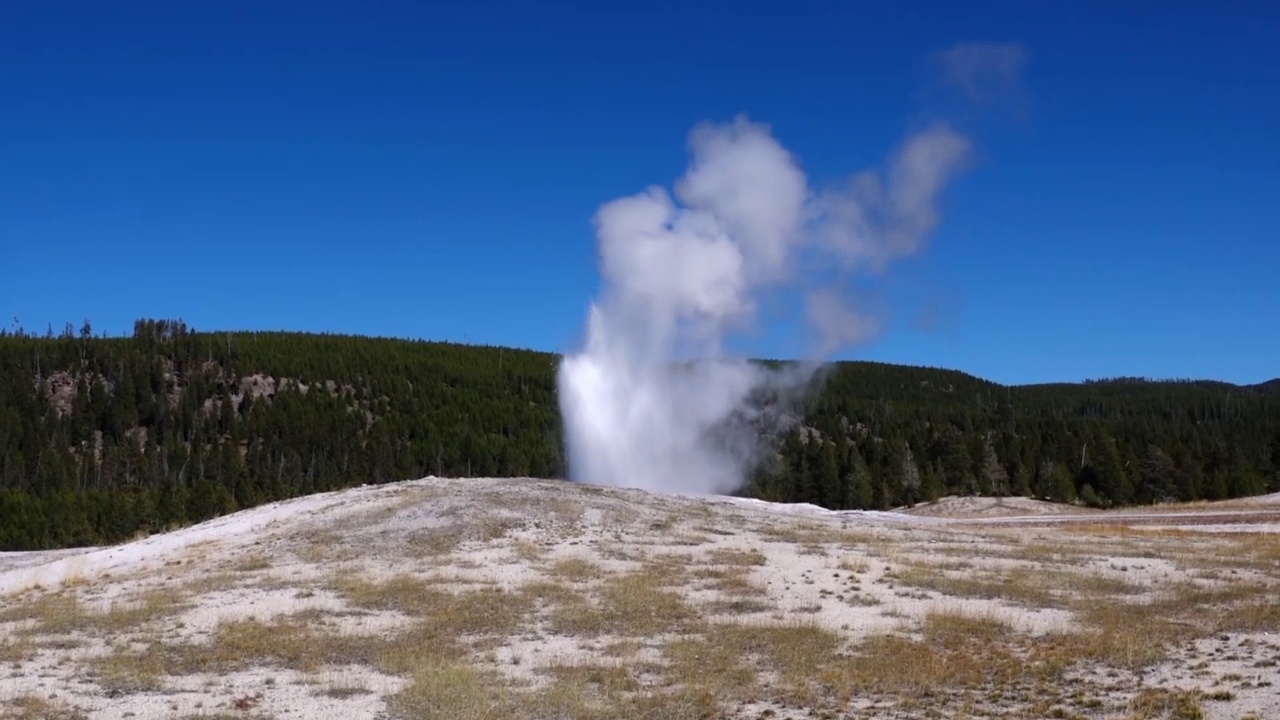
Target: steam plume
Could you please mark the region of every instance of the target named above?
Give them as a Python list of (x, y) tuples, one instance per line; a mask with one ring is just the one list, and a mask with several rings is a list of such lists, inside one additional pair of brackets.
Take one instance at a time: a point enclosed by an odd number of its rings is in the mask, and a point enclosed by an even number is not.
[(771, 371), (725, 352), (727, 339), (752, 328), (764, 300), (780, 288), (804, 297), (805, 323), (818, 339), (814, 360), (875, 334), (879, 322), (849, 301), (849, 287), (856, 276), (883, 272), (889, 264), (918, 250), (937, 223), (936, 197), (970, 156), (970, 140), (944, 124), (908, 136), (880, 172), (859, 172), (838, 188), (812, 189), (795, 158), (772, 135), (770, 127), (739, 117), (727, 123), (699, 125), (689, 135), (690, 164), (671, 192), (659, 186), (602, 205), (594, 219), (605, 291), (590, 308), (584, 348), (564, 358), (557, 377), (572, 480), (666, 491), (721, 493), (737, 490), (755, 457), (753, 393), (797, 393), (813, 376), (814, 364)]
[(933, 59), (939, 69), (942, 82), (963, 92), (971, 103), (981, 104), (1001, 95), (1018, 94), (1022, 70), (1027, 58), (1026, 48), (1019, 43), (1003, 43), (973, 42), (956, 44), (934, 55)]

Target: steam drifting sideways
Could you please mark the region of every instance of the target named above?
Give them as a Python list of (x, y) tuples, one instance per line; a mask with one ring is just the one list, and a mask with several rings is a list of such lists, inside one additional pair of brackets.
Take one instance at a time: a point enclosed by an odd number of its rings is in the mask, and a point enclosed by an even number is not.
[(797, 393), (810, 384), (818, 363), (773, 370), (731, 355), (724, 347), (733, 334), (751, 329), (769, 294), (782, 288), (803, 298), (804, 325), (819, 339), (811, 360), (871, 338), (878, 322), (849, 301), (849, 289), (859, 276), (883, 272), (889, 264), (918, 250), (937, 224), (936, 197), (968, 161), (970, 140), (942, 123), (908, 136), (890, 156), (884, 170), (859, 172), (837, 189), (812, 189), (796, 159), (772, 135), (770, 127), (739, 117), (731, 122), (701, 124), (689, 134), (690, 166), (669, 193), (660, 186), (604, 204), (594, 217), (604, 290), (590, 308), (583, 349), (564, 358), (557, 377), (571, 479), (579, 482), (666, 491), (715, 494), (736, 491), (760, 450), (752, 424), (759, 409), (750, 399), (758, 392)]

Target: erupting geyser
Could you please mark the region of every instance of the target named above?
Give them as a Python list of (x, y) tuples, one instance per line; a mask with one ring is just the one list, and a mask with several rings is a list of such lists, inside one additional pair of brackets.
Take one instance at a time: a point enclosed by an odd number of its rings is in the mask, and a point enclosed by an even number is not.
[(670, 194), (658, 187), (604, 204), (595, 217), (605, 291), (590, 308), (584, 348), (563, 358), (558, 380), (571, 480), (594, 484), (701, 493), (727, 493), (739, 487), (755, 453), (749, 397), (759, 389), (789, 390), (803, 387), (813, 374), (801, 367), (773, 371), (728, 354), (725, 345), (731, 334), (751, 328), (766, 294), (782, 289), (803, 298), (805, 323), (819, 339), (813, 360), (874, 333), (877, 324), (849, 302), (850, 282), (859, 274), (881, 272), (889, 262), (914, 252), (936, 224), (935, 197), (969, 155), (969, 139), (941, 124), (908, 137), (882, 172), (856, 173), (843, 188), (812, 190), (793, 156), (772, 137), (770, 129), (741, 117), (727, 124), (702, 124), (690, 134), (691, 165)]

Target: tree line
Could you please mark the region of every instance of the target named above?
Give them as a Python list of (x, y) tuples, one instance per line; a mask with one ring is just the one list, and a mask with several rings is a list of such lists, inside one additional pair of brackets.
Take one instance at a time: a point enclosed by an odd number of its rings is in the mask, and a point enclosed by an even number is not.
[[(128, 337), (95, 337), (89, 324), (41, 336), (0, 330), (0, 549), (34, 549), (110, 543), (296, 495), (429, 475), (563, 477), (566, 471), (555, 385), (558, 356), (529, 350), (340, 335), (269, 332), (196, 332), (181, 321), (142, 319)], [(1076, 384), (1006, 387), (954, 371), (861, 362), (836, 363), (820, 387), (792, 412), (798, 419), (787, 432), (769, 439), (777, 451), (753, 473), (743, 494), (841, 508), (888, 508), (954, 494), (1025, 495), (1100, 506), (1234, 497), (1280, 490), (1280, 382), (1248, 387), (1206, 382), (1153, 382), (1129, 377)]]

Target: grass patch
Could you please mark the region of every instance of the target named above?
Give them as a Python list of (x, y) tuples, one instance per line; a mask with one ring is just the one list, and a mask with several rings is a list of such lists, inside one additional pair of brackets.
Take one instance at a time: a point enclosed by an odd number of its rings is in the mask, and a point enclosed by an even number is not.
[(1111, 602), (1118, 596), (1133, 596), (1145, 592), (1146, 588), (1140, 584), (1094, 571), (1051, 570), (1024, 565), (988, 572), (967, 572), (956, 574), (946, 571), (940, 566), (922, 563), (909, 563), (890, 575), (895, 582), (909, 587), (936, 592), (947, 596), (999, 601), (1032, 608), (1080, 606)]
[(640, 690), (640, 684), (629, 669), (619, 664), (607, 665), (586, 663), (584, 664), (557, 664), (547, 667), (543, 672), (551, 676), (557, 684), (573, 686), (587, 691), (601, 699), (605, 699)]
[(80, 709), (62, 702), (54, 702), (32, 695), (26, 695), (5, 700), (5, 705), (0, 708), (0, 720), (88, 720), (89, 716)]
[(332, 683), (323, 689), (315, 692), (315, 695), (341, 700), (353, 697), (372, 694), (374, 691), (368, 688), (342, 683)]
[(577, 583), (587, 582), (594, 579), (600, 575), (601, 569), (595, 564), (580, 558), (571, 558), (558, 561), (551, 568), (549, 574), (554, 578), (558, 580)]
[(757, 549), (743, 550), (718, 548), (711, 551), (709, 559), (712, 564), (739, 567), (763, 566), (767, 564), (767, 557)]
[(628, 638), (608, 643), (601, 651), (605, 657), (626, 659), (635, 657), (644, 647), (642, 642), (633, 638)]
[(1129, 709), (1132, 714), (1129, 720), (1145, 720), (1159, 718), (1170, 720), (1203, 720), (1205, 715), (1201, 705), (1202, 694), (1198, 691), (1158, 689), (1144, 689), (1131, 701)]
[(851, 680), (865, 690), (886, 689), (902, 692), (929, 694), (943, 688), (973, 689), (988, 685), (1010, 685), (1021, 674), (1022, 662), (1009, 647), (1014, 634), (1008, 626), (995, 620), (952, 613), (931, 613), (924, 618), (919, 639), (895, 635), (874, 636), (863, 643), (855, 657)]
[(123, 651), (117, 651), (102, 657), (96, 658), (88, 663), (87, 674), (109, 697), (161, 690), (163, 684), (162, 677), (165, 672), (163, 658), (158, 655)]
[(112, 605), (108, 611), (99, 615), (91, 615), (87, 618), (89, 627), (94, 630), (113, 636), (126, 632), (135, 631), (158, 620), (175, 616), (189, 608), (191, 604), (185, 592), (178, 590), (155, 588), (141, 593), (130, 600)]
[(798, 546), (805, 545), (817, 545), (834, 544), (840, 542), (841, 532), (836, 528), (795, 523), (779, 523), (763, 526), (759, 530), (760, 535), (772, 542), (793, 544)]
[[(1019, 545), (1015, 537), (1010, 539), (1012, 544), (983, 551), (988, 557), (1015, 560), (1052, 567), (1075, 566), (1082, 566), (1098, 557), (1099, 550), (1096, 546), (1085, 543), (1034, 541)], [(949, 548), (949, 554), (973, 557), (974, 548)]]
[(1093, 597), (1110, 596), (1137, 595), (1147, 591), (1144, 586), (1125, 579), (1111, 576), (1099, 572), (1073, 573), (1066, 570), (1042, 574), (1048, 579), (1061, 583), (1064, 587), (1064, 592), (1075, 594), (1082, 594)]
[[(105, 612), (94, 611), (73, 593), (66, 592), (44, 596), (0, 611), (0, 622), (29, 622), (31, 627), (12, 633), (11, 643), (26, 637), (41, 636), (63, 636), (79, 633), (103, 635), (111, 637), (134, 630), (157, 619), (172, 616), (187, 608), (183, 591), (154, 589), (142, 593), (129, 600), (115, 603)], [(21, 650), (23, 644), (19, 642), (13, 652)]]
[(764, 588), (754, 583), (751, 578), (751, 570), (745, 565), (725, 568), (701, 568), (694, 571), (691, 577), (701, 582), (703, 587), (733, 598), (748, 598), (765, 596)]
[(382, 642), (375, 638), (344, 636), (326, 632), (309, 617), (284, 617), (267, 624), (256, 620), (226, 622), (218, 626), (208, 642), (199, 644), (177, 644), (155, 643), (142, 653), (134, 655), (132, 662), (158, 662), (165, 673), (178, 675), (205, 674), (226, 674), (257, 665), (267, 665), (298, 670), (304, 672), (314, 672), (323, 665), (374, 664), (379, 660)]
[(339, 583), (340, 590), (356, 607), (398, 611), (419, 621), (392, 634), (362, 635), (340, 633), (327, 626), (323, 613), (309, 611), (265, 622), (254, 620), (226, 622), (218, 626), (206, 642), (181, 644), (151, 640), (145, 649), (114, 653), (95, 667), (96, 674), (106, 683), (128, 688), (143, 685), (162, 675), (225, 674), (261, 664), (312, 673), (324, 666), (366, 665), (394, 674), (405, 674), (419, 666), (424, 656), (459, 662), (481, 649), (492, 648), (517, 631), (534, 605), (533, 596), (488, 588), (455, 594), (428, 587), (424, 580), (403, 575), (381, 584), (358, 581)]
[(388, 711), (393, 719), (446, 718), (464, 720), (505, 720), (509, 718), (570, 718), (574, 720), (704, 720), (716, 716), (714, 699), (679, 689), (635, 691), (640, 687), (627, 671), (609, 666), (591, 665), (562, 665), (549, 668), (550, 683), (533, 691), (514, 687), (512, 682), (462, 663), (427, 660), (416, 668), (407, 687), (388, 701)]
[(1081, 632), (1054, 637), (1052, 642), (1062, 644), (1064, 651), (1079, 659), (1098, 662), (1111, 667), (1132, 670), (1144, 668), (1164, 659), (1169, 648), (1213, 633), (1235, 630), (1264, 630), (1280, 628), (1280, 611), (1264, 598), (1269, 597), (1265, 586), (1242, 584), (1209, 588), (1187, 583), (1168, 587), (1148, 602), (1128, 602), (1111, 599), (1078, 598), (1072, 605), (1077, 617), (1084, 628)]
[(684, 631), (697, 620), (697, 615), (676, 593), (665, 589), (665, 578), (659, 573), (647, 570), (608, 578), (599, 589), (594, 603), (581, 596), (565, 597), (553, 610), (550, 617), (552, 630), (562, 635), (594, 637), (606, 635), (622, 638), (629, 637), (646, 637), (659, 634)]
[(718, 615), (728, 615), (751, 614), (768, 612), (776, 609), (776, 605), (749, 598), (735, 598), (731, 599), (713, 600), (699, 606), (708, 613)]
[(1250, 601), (1236, 606), (1233, 611), (1217, 618), (1213, 626), (1214, 632), (1273, 632), (1280, 631), (1280, 605), (1268, 595), (1264, 594), (1263, 599)]
[(434, 558), (438, 558), (452, 554), (467, 538), (465, 530), (457, 521), (440, 526), (411, 533), (405, 537), (405, 544), (410, 552)]
[(1054, 591), (1045, 583), (1043, 574), (1026, 568), (1015, 568), (1005, 572), (990, 575), (978, 574), (952, 575), (930, 566), (913, 564), (896, 571), (892, 577), (897, 583), (915, 588), (937, 592), (949, 596), (998, 600), (1031, 607), (1048, 607), (1056, 604)]
[(1168, 647), (1187, 636), (1186, 627), (1180, 625), (1172, 618), (1159, 615), (1149, 607), (1133, 604), (1104, 602), (1086, 605), (1075, 613), (1086, 629), (1062, 639), (1064, 651), (1074, 655), (1077, 659), (1098, 662), (1110, 667), (1135, 670), (1149, 666), (1165, 658)]
[[(849, 689), (831, 673), (841, 673), (838, 652), (841, 642), (836, 634), (815, 624), (794, 622), (780, 625), (751, 624), (717, 625), (704, 636), (704, 640), (715, 647), (710, 651), (717, 659), (740, 658), (741, 668), (729, 672), (740, 683), (747, 682), (760, 685), (763, 696), (773, 701), (789, 705), (794, 704), (812, 708), (843, 708), (850, 698)], [(724, 680), (711, 680), (694, 675), (702, 689), (724, 691)], [(734, 688), (730, 697), (739, 697), (745, 692), (751, 692), (750, 684)], [(705, 687), (707, 682), (714, 683), (711, 688)]]
[(269, 558), (264, 555), (258, 554), (252, 554), (240, 559), (233, 565), (233, 569), (237, 572), (256, 572), (265, 570), (271, 568), (271, 562)]
[(90, 613), (74, 593), (62, 592), (55, 594), (46, 594), (0, 611), (0, 623), (23, 622), (32, 623), (32, 627), (18, 633), (24, 635), (40, 634), (45, 635), (65, 635), (82, 629), (86, 626)]
[(850, 558), (846, 557), (841, 559), (838, 565), (839, 569), (861, 575), (869, 572), (871, 568), (869, 562), (861, 558)]
[(717, 624), (702, 635), (671, 640), (663, 649), (665, 682), (673, 684), (680, 683), (691, 685), (698, 694), (719, 698), (737, 698), (749, 702), (757, 691), (757, 672), (748, 664), (749, 659), (737, 654), (738, 649), (733, 642), (724, 642), (716, 636)]
[(517, 558), (527, 563), (532, 563), (540, 561), (545, 555), (546, 550), (542, 545), (525, 540), (519, 540), (515, 543), (513, 551)]
[(509, 592), (496, 588), (487, 588), (466, 592), (450, 592), (436, 588), (431, 581), (408, 575), (402, 575), (380, 583), (357, 579), (342, 580), (336, 583), (337, 592), (355, 606), (362, 609), (392, 611), (428, 621), (434, 626), (462, 635), (508, 635), (518, 628), (532, 607), (532, 598), (520, 592)]
[(395, 718), (455, 718), (459, 720), (496, 720), (515, 716), (510, 714), (511, 702), (510, 694), (486, 679), (477, 669), (463, 663), (444, 661), (427, 661), (417, 666), (407, 688), (388, 699), (388, 709)]
[(36, 656), (37, 648), (27, 635), (14, 636), (0, 641), (0, 663), (26, 662)]

